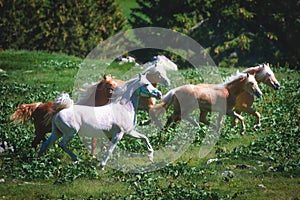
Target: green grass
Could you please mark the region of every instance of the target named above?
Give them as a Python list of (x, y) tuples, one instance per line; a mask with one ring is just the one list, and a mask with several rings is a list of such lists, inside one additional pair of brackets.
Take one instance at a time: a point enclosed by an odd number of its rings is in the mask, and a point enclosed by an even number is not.
[[(263, 99), (255, 102), (255, 107), (262, 115), (262, 127), (257, 131), (253, 131), (254, 118), (245, 114), (247, 133), (243, 136), (239, 135), (240, 127), (230, 128), (231, 119), (227, 117), (219, 140), (210, 153), (204, 158), (199, 157), (199, 147), (206, 127), (202, 125), (202, 129), (190, 132), (196, 136), (196, 140), (178, 160), (157, 171), (141, 174), (128, 174), (107, 167), (105, 171), (101, 171), (96, 167), (98, 163), (90, 158), (89, 154), (82, 146), (77, 136), (72, 142), (70, 148), (75, 150), (81, 159), (79, 165), (74, 165), (66, 154), (55, 145), (50, 148), (46, 155), (36, 160), (36, 154), (30, 147), (30, 143), (34, 137), (32, 124), (26, 125), (16, 125), (10, 122), (8, 118), (18, 104), (52, 100), (61, 92), (72, 92), (73, 86), (81, 59), (59, 54), (50, 54), (42, 52), (16, 51), (11, 50), (0, 53), (0, 68), (7, 72), (0, 74), (0, 104), (1, 108), (0, 119), (0, 143), (6, 141), (16, 148), (15, 152), (6, 151), (0, 154), (0, 179), (5, 179), (0, 184), (0, 199), (122, 199), (126, 197), (130, 199), (156, 199), (160, 196), (164, 199), (186, 198), (205, 199), (300, 199), (300, 177), (299, 156), (299, 103), (300, 96), (299, 91), (294, 89), (299, 86), (300, 80), (299, 71), (289, 70), (282, 68), (274, 69), (276, 76), (282, 85), (282, 90), (274, 91), (265, 86), (261, 85), (264, 95)], [(126, 139), (117, 146), (124, 148), (132, 148), (138, 151), (145, 150), (145, 144)], [(151, 136), (150, 139), (154, 148), (158, 148), (165, 141), (157, 136)], [(180, 71), (189, 80), (198, 80), (192, 70)], [(235, 69), (220, 69), (222, 75), (228, 75), (235, 72)], [(256, 169), (238, 169), (237, 165), (251, 165)], [(214, 162), (208, 165), (206, 163), (209, 158), (219, 158), (219, 162)], [(222, 176), (223, 171), (233, 171), (233, 176)], [(173, 137), (168, 133), (163, 133), (164, 138)], [(107, 70), (116, 70), (116, 64)], [(277, 171), (270, 171), (268, 167), (273, 167)]]

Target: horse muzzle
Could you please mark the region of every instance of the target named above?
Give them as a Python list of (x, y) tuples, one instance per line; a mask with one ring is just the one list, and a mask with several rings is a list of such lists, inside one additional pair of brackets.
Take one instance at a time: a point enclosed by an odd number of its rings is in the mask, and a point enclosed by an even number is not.
[(262, 98), (262, 92), (258, 90), (255, 90), (254, 92), (255, 96), (259, 97), (257, 98)]
[(276, 83), (273, 83), (273, 87), (275, 90), (279, 90), (280, 89), (280, 85), (277, 81)]
[(157, 90), (157, 91), (154, 92), (153, 96), (158, 99), (161, 99), (162, 97), (162, 93), (161, 92)]

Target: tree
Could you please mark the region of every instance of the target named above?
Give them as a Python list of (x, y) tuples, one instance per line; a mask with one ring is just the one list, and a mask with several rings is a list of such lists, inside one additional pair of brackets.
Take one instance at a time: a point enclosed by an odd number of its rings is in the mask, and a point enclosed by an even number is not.
[(22, 0), (16, 1), (4, 0), (0, 2), (0, 26), (1, 30), (0, 37), (0, 48), (5, 49), (11, 48), (16, 49), (42, 50), (67, 53), (68, 54), (84, 57), (97, 45), (102, 41), (119, 31), (124, 27), (126, 21), (121, 12), (113, 0), (86, 0), (80, 1), (76, 0), (72, 1), (30, 0)]
[(299, 44), (300, 17), (298, 12), (300, 3), (299, 0), (291, 0), (275, 2), (270, 0), (261, 1), (255, 0), (236, 0), (232, 1), (222, 0), (153, 0), (150, 1), (138, 0), (140, 7), (134, 10), (132, 24), (137, 27), (142, 26), (158, 26), (173, 29), (189, 35), (205, 47), (215, 61), (220, 66), (230, 66), (253, 65), (263, 62), (268, 62), (272, 64), (287, 65), (291, 67), (295, 67), (299, 66), (300, 51), (296, 44)]

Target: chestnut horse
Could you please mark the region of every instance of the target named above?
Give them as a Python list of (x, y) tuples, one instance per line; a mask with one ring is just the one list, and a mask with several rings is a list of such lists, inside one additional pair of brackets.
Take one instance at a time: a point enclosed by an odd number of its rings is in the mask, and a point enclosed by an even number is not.
[[(224, 84), (209, 84), (187, 85), (180, 86), (169, 91), (163, 98), (161, 103), (154, 106), (150, 111), (150, 115), (155, 124), (162, 128), (162, 124), (157, 118), (159, 114), (166, 110), (172, 105), (174, 106), (174, 111), (167, 121), (166, 126), (167, 127), (173, 122), (179, 122), (182, 118), (187, 120), (195, 126), (199, 127), (199, 124), (188, 115), (198, 107), (200, 110), (200, 114), (199, 121), (217, 130), (219, 130), (223, 116), (224, 114), (238, 118), (242, 124), (241, 134), (245, 132), (245, 127), (242, 116), (233, 111), (236, 102), (237, 96), (246, 91), (259, 97), (263, 96), (254, 77), (255, 76), (245, 73), (240, 73), (230, 78)], [(207, 114), (212, 111), (219, 113), (218, 123), (216, 125), (209, 123), (206, 118)]]
[[(257, 82), (259, 83), (261, 82), (276, 90), (280, 90), (280, 85), (275, 76), (269, 65), (270, 64), (261, 64), (255, 67), (248, 68), (243, 71), (244, 73), (248, 73), (254, 75)], [(255, 110), (251, 107), (253, 104), (254, 100), (254, 96), (250, 93), (245, 91), (238, 96), (236, 100), (236, 104), (234, 109), (236, 113), (240, 114), (243, 112), (249, 113), (250, 114), (256, 116), (257, 120), (255, 126), (254, 124), (254, 129), (255, 129), (261, 125), (260, 120), (260, 113)], [(235, 118), (233, 122), (233, 126), (237, 124), (239, 119)]]
[[(45, 134), (51, 132), (52, 128), (51, 123), (45, 123), (45, 116), (52, 112), (52, 107), (53, 109), (54, 102), (48, 102), (44, 103), (21, 104), (9, 118), (17, 123), (24, 123), (33, 120), (34, 125), (35, 129), (35, 137), (32, 142), (31, 146), (36, 149), (38, 144), (42, 141), (46, 141)], [(95, 88), (95, 94), (94, 99), (95, 97), (94, 103), (95, 101), (96, 106), (101, 106), (107, 104), (110, 100), (113, 91), (117, 85), (116, 81), (109, 75), (104, 75), (102, 80), (92, 86)]]

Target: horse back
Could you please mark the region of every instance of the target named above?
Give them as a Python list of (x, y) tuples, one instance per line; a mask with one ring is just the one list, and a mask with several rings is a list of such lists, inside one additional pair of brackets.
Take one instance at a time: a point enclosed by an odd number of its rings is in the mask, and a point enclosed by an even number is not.
[(54, 102), (45, 102), (47, 103), (40, 104), (34, 112), (32, 116), (32, 117), (34, 120), (34, 124), (37, 132), (45, 133), (50, 132), (51, 132), (51, 124), (50, 122), (47, 126), (45, 123), (45, 116), (53, 111), (52, 110), (52, 109)]

